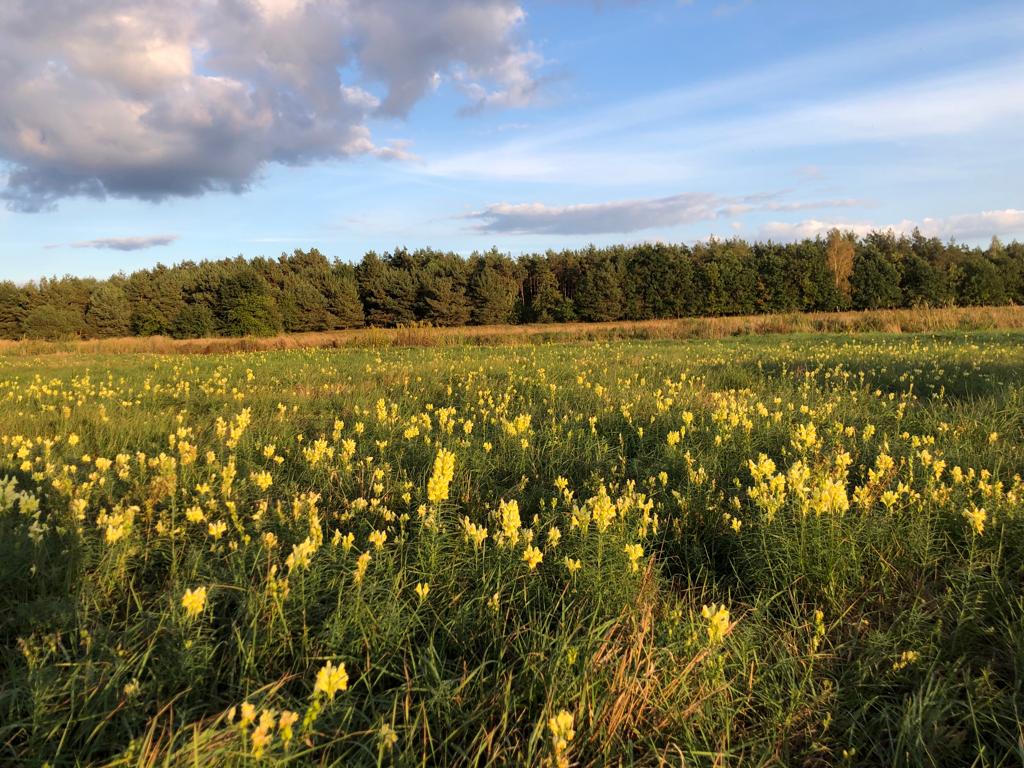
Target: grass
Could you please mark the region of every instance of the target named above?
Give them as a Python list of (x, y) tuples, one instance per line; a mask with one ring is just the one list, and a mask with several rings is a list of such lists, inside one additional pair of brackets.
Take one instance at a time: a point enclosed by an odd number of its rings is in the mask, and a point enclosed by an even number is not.
[(0, 340), (0, 354), (32, 356), (43, 354), (218, 354), (314, 348), (373, 348), (396, 346), (514, 345), (573, 341), (718, 339), (747, 335), (839, 333), (913, 333), (951, 331), (1024, 329), (1024, 308), (1015, 306), (928, 308), (831, 312), (769, 314), (595, 323), (568, 323), (474, 326), (447, 328), (419, 324), (398, 328), (369, 328), (328, 332), (291, 333), (269, 338), (215, 338), (176, 340), (161, 336), (87, 340), (44, 341), (38, 340)]
[[(775, 335), (683, 340), (623, 339), (517, 345), (449, 344), (377, 347), (123, 356), (101, 343), (91, 352), (20, 347), (0, 360), (0, 581), (0, 762), (9, 764), (170, 765), (1020, 765), (1024, 758), (1024, 333), (1018, 330), (962, 331), (945, 314), (939, 332)], [(204, 588), (206, 601), (182, 599)]]

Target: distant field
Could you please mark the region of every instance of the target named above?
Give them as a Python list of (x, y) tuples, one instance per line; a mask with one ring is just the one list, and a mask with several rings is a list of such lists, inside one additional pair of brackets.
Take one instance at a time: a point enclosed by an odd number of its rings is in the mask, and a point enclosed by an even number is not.
[[(1019, 308), (668, 321), (601, 326), (375, 331), (311, 338), (173, 343), (142, 340), (6, 347), (0, 372), (0, 764), (333, 765), (1021, 765), (1024, 751), (1024, 318)], [(352, 348), (207, 354), (247, 345), (327, 346), (334, 341)], [(536, 334), (555, 343), (487, 346)], [(877, 331), (866, 335), (810, 334), (822, 331)]]
[(219, 338), (178, 340), (157, 336), (75, 341), (0, 341), (0, 354), (25, 355), (60, 353), (102, 353), (206, 354), (316, 348), (403, 346), (430, 346), (511, 344), (628, 339), (716, 339), (742, 335), (809, 333), (903, 333), (949, 331), (1024, 329), (1024, 306), (873, 310), (866, 311), (774, 314), (597, 323), (568, 323), (447, 327), (367, 328), (343, 331), (289, 334), (265, 338)]

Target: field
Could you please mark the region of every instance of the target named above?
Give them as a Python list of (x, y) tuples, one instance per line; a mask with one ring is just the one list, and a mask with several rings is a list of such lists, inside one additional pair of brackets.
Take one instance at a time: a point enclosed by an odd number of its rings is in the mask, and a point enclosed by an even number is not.
[(925, 334), (799, 335), (697, 340), (632, 340), (261, 351), (206, 355), (8, 354), (0, 365), (0, 764), (229, 765), (256, 763), (307, 765), (1021, 765), (1024, 751), (1024, 331), (949, 331)]

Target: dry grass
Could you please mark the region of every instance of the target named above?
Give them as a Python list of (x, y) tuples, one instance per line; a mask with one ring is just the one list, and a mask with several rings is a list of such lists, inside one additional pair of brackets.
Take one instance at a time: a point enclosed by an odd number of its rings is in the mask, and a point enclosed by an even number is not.
[(371, 328), (329, 332), (296, 333), (267, 338), (216, 338), (177, 340), (161, 336), (90, 340), (48, 341), (0, 341), (0, 354), (25, 355), (73, 353), (104, 354), (152, 353), (157, 354), (206, 354), (254, 351), (341, 347), (489, 345), (629, 339), (655, 339), (724, 338), (728, 336), (801, 333), (930, 332), (954, 330), (1024, 329), (1024, 306), (962, 308), (875, 310), (856, 312), (796, 313), (615, 322), (474, 326), (445, 329), (421, 325), (391, 329)]

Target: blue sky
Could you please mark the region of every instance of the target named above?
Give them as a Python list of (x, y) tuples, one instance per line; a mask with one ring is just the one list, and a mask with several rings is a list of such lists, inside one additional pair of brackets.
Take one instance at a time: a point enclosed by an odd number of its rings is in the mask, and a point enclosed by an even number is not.
[[(262, 6), (247, 22), (198, 10), (198, 0), (153, 13), (146, 0), (98, 0), (84, 18), (55, 22), (29, 40), (19, 31), (33, 11), (17, 1), (0, 15), (0, 71), (23, 86), (0, 99), (0, 182), (8, 206), (0, 210), (0, 279), (24, 280), (50, 274), (106, 275), (164, 262), (276, 254), (303, 246), (356, 262), (365, 250), (429, 246), (465, 252), (495, 246), (508, 253), (655, 239), (690, 242), (713, 235), (788, 240), (838, 227), (911, 229), (971, 243), (1024, 237), (1024, 44), (1024, 5), (980, 2), (841, 3), (695, 0), (691, 2), (436, 2), (429, 16), (406, 0), (377, 0), (373, 7), (340, 0), (249, 0)], [(298, 59), (277, 43), (306, 41), (320, 36), (323, 55)]]

